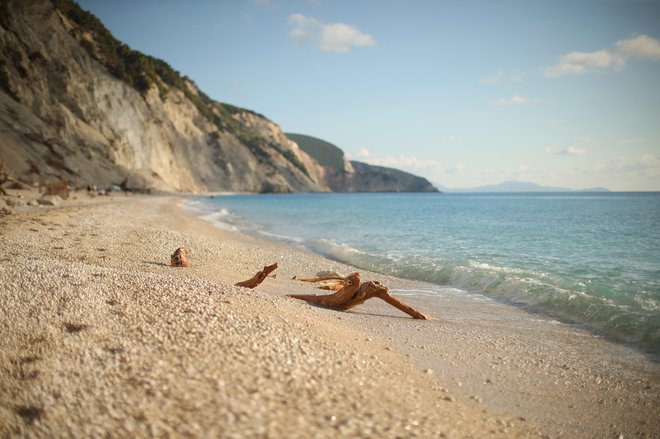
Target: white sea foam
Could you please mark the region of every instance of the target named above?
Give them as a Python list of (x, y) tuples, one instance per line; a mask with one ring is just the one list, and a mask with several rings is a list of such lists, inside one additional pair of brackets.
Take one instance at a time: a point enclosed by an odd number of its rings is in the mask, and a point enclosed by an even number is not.
[(199, 218), (212, 223), (217, 227), (224, 230), (233, 231), (239, 231), (239, 228), (234, 225), (224, 221), (223, 222), (223, 218), (227, 218), (228, 214), (223, 212), (226, 209), (222, 209), (222, 212), (217, 212), (209, 213), (205, 215), (201, 215)]
[[(457, 196), (343, 195), (296, 194), (288, 196), (218, 197), (210, 202), (216, 210), (223, 207), (213, 219), (244, 229), (246, 219), (264, 226), (247, 228), (270, 238), (306, 245), (318, 253), (368, 270), (439, 285), (437, 291), (402, 290), (400, 294), (436, 295), (451, 294), (447, 288), (457, 288), (458, 293), (501, 299), (568, 320), (581, 322), (623, 339), (658, 348), (660, 337), (658, 313), (660, 306), (657, 264), (657, 252), (648, 252), (660, 244), (659, 229), (643, 225), (656, 224), (660, 205), (660, 196), (584, 196), (546, 197), (533, 195), (517, 196)], [(379, 215), (354, 215), (347, 219), (343, 214), (347, 212), (370, 211)], [(245, 218), (232, 217), (232, 212), (240, 212)]]
[(185, 199), (178, 204), (179, 207), (185, 210), (193, 212), (201, 212), (205, 211), (208, 207), (206, 204), (199, 200), (195, 199)]
[(259, 230), (258, 233), (262, 235), (275, 240), (288, 242), (298, 244), (303, 244), (304, 240), (298, 237), (279, 234), (264, 230)]

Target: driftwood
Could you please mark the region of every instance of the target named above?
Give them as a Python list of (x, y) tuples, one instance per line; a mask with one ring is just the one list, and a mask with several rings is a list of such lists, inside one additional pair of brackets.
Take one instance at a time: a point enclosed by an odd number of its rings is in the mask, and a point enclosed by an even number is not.
[[(272, 271), (273, 272), (278, 266), (277, 262), (268, 266), (264, 266), (262, 270), (258, 272), (251, 278), (235, 284), (237, 286), (253, 289), (264, 281)], [(192, 265), (188, 259), (188, 255), (191, 250), (181, 247), (175, 250), (175, 251), (171, 256), (171, 267), (191, 267)]]
[(326, 286), (324, 289), (330, 289), (337, 288), (333, 294), (321, 295), (313, 295), (293, 294), (288, 296), (322, 306), (338, 310), (348, 310), (363, 303), (367, 300), (376, 297), (381, 299), (416, 319), (421, 319), (426, 320), (430, 318), (411, 307), (390, 294), (388, 288), (375, 281), (360, 283), (360, 273), (354, 273), (346, 277), (336, 276), (325, 276), (320, 278), (304, 279), (297, 279), (306, 282), (315, 282), (329, 280), (333, 280), (332, 288)]
[(189, 250), (185, 248), (181, 247), (177, 249), (171, 256), (171, 267), (190, 267), (193, 265), (189, 262), (188, 257)]
[(306, 278), (298, 279), (294, 276), (293, 280), (298, 280), (298, 281), (315, 283), (318, 282), (324, 282), (317, 287), (317, 289), (329, 290), (334, 291), (338, 291), (346, 285), (347, 281), (347, 277), (336, 275), (333, 274), (314, 278)]
[(272, 271), (279, 267), (278, 266), (277, 262), (268, 266), (264, 266), (263, 270), (256, 273), (253, 277), (249, 279), (235, 284), (237, 286), (253, 289), (264, 281)]

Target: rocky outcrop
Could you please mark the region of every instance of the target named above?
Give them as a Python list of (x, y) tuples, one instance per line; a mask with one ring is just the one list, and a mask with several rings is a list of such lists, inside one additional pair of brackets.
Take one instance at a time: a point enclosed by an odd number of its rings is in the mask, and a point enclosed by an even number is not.
[(324, 168), (323, 181), (331, 191), (336, 192), (439, 192), (427, 179), (402, 171), (385, 167), (371, 165), (356, 161), (348, 161), (341, 149), (330, 143), (314, 137), (300, 134), (287, 133), (288, 137), (298, 143), (301, 149), (314, 158)]
[(350, 161), (346, 159), (344, 152), (337, 146), (321, 139), (302, 134), (286, 133), (286, 136), (298, 144), (300, 148), (312, 157), (323, 167), (331, 171), (345, 172), (350, 173), (354, 172)]
[(345, 174), (345, 179), (343, 182), (347, 188), (346, 192), (439, 192), (437, 188), (430, 183), (427, 179), (402, 171), (392, 168), (377, 166), (355, 161), (350, 161), (355, 171), (353, 174)]
[(128, 186), (161, 190), (188, 191), (257, 191), (284, 192), (329, 190), (324, 180), (325, 171), (318, 163), (284, 135), (277, 125), (256, 113), (215, 102), (202, 93), (190, 79), (181, 76), (164, 62), (141, 54), (116, 41), (98, 20), (69, 0), (10, 0), (0, 2), (0, 155), (19, 180), (43, 182), (55, 178), (64, 178), (74, 185), (119, 183), (128, 178)]

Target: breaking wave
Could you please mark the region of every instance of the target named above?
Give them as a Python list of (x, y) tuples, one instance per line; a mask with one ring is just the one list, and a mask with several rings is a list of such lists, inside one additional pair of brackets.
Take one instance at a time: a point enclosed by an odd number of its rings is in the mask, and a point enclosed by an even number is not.
[[(660, 194), (503, 194), (452, 195), (408, 194), (307, 194), (192, 198), (188, 207), (223, 228), (255, 234), (306, 247), (326, 256), (364, 269), (442, 286), (439, 291), (452, 287), (459, 294), (483, 294), (567, 321), (583, 324), (617, 339), (629, 342), (660, 357), (660, 276), (658, 247), (660, 243)], [(375, 215), (350, 215), (347, 219), (346, 212), (379, 212)]]
[(312, 242), (309, 247), (327, 257), (365, 269), (399, 277), (459, 288), (496, 297), (526, 307), (529, 311), (542, 312), (572, 322), (585, 324), (617, 339), (636, 344), (653, 353), (660, 354), (660, 304), (650, 292), (640, 291), (633, 297), (619, 295), (607, 286), (576, 283), (546, 272), (505, 267), (470, 260), (458, 261), (444, 261), (421, 256), (385, 255), (371, 254), (341, 243), (323, 239)]

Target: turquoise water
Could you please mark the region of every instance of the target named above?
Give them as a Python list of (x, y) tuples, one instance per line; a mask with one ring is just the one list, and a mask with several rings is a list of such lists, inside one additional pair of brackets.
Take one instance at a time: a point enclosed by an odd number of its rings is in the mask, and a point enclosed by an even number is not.
[(569, 321), (581, 323), (655, 354), (660, 353), (660, 193), (560, 193), (548, 194), (335, 194), (245, 195), (196, 198), (198, 205), (223, 225), (300, 244), (332, 258), (374, 271), (485, 294)]

